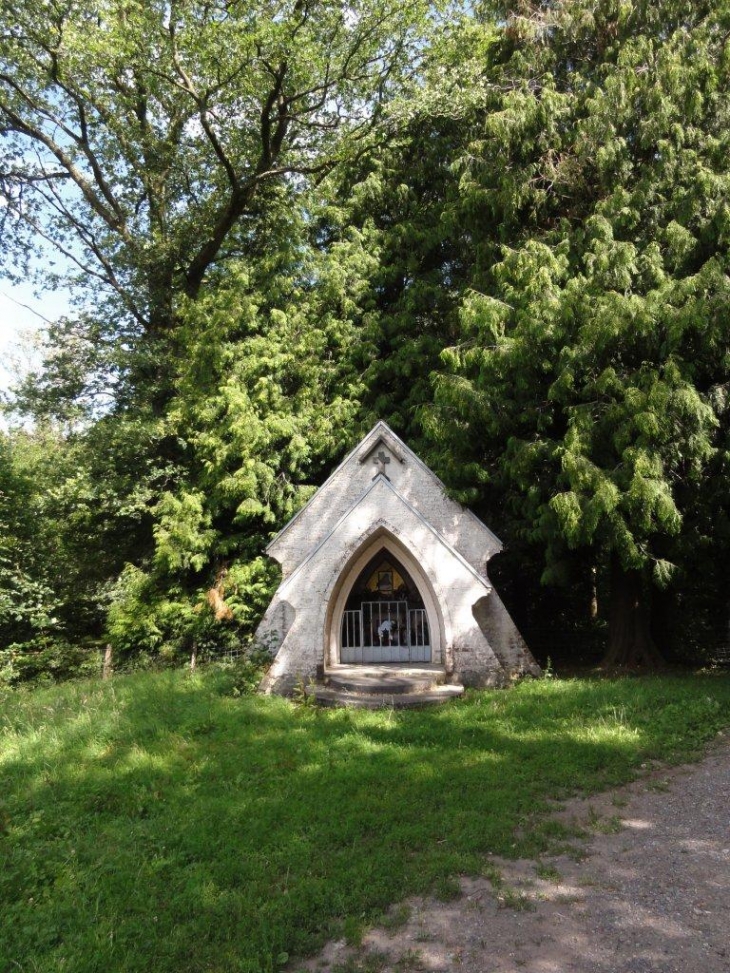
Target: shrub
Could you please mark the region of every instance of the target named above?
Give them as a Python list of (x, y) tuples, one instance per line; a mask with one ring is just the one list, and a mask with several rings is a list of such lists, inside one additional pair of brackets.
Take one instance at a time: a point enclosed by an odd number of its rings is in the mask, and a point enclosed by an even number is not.
[(0, 686), (13, 687), (22, 684), (36, 685), (55, 682), (74, 677), (96, 676), (100, 670), (100, 651), (98, 645), (72, 645), (65, 641), (45, 636), (26, 643), (15, 643), (0, 651)]

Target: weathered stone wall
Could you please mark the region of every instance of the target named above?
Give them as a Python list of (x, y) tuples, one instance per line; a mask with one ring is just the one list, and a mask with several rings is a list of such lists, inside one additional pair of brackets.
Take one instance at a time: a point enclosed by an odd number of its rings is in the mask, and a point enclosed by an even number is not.
[(486, 577), (486, 559), (498, 549), (499, 542), (479, 521), (445, 496), (441, 483), (403, 446), (403, 461), (384, 442), (376, 440), (381, 457), (390, 457), (392, 462), (374, 468), (369, 454), (356, 450), (303, 511), (268, 549), (285, 566), (286, 574), (257, 632), (259, 641), (278, 652), (262, 687), (266, 691), (290, 693), (298, 682), (314, 680), (335, 661), (340, 617), (332, 608), (339, 603), (340, 609), (364, 559), (383, 545), (390, 548), (419, 584), (429, 615), (434, 662), (442, 664), (453, 680), (468, 685), (501, 685), (513, 674), (535, 668), (528, 650)]
[(316, 545), (329, 535), (339, 520), (370, 486), (378, 470), (374, 460), (381, 451), (388, 461), (384, 468), (388, 480), (407, 501), (457, 551), (481, 574), (485, 573), (487, 560), (502, 549), (497, 537), (469, 511), (447, 497), (443, 484), (399, 438), (383, 423), (378, 423), (371, 432), (347, 458), (309, 502), (269, 546), (268, 553), (280, 563), (285, 577), (291, 574)]

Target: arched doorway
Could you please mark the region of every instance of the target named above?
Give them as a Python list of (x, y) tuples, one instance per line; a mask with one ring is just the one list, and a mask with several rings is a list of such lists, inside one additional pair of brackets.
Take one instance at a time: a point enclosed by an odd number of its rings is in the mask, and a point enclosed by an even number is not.
[(431, 635), (426, 607), (417, 585), (399, 559), (387, 548), (383, 547), (366, 563), (351, 588), (345, 604), (339, 634), (339, 661), (346, 664), (411, 663), (430, 663), (432, 659)]

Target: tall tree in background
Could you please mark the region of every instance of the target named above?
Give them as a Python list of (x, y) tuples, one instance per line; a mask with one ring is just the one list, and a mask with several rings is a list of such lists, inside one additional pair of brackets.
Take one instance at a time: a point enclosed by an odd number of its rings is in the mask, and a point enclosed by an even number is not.
[(475, 228), (478, 273), (462, 308), (462, 341), (446, 354), (433, 427), (441, 438), (458, 430), (451, 462), (475, 482), (492, 482), (547, 549), (549, 572), (564, 550), (586, 547), (607, 553), (611, 564), (609, 664), (654, 665), (660, 658), (649, 629), (650, 585), (669, 583), (681, 556), (688, 516), (711, 476), (729, 373), (730, 111), (729, 6), (725, 1), (575, 2), (514, 6), (485, 78), (493, 100), (462, 160), (462, 191)]
[[(95, 306), (106, 292), (115, 298), (116, 313), (95, 315), (111, 329), (117, 345), (145, 335), (148, 346), (167, 334), (175, 322), (179, 295), (196, 298), (206, 278), (232, 257), (245, 256), (276, 184), (297, 188), (327, 172), (367, 137), (383, 105), (418, 65), (427, 19), (435, 4), (426, 2), (297, 0), (132, 2), (125, 0), (44, 0), (37, 4), (3, 0), (0, 4), (0, 228), (4, 257), (22, 270), (41, 240), (63, 257), (59, 265), (76, 267), (76, 283), (96, 291)], [(173, 349), (153, 348), (153, 356), (175, 354)]]
[(424, 53), (418, 88), (389, 108), (385, 120), (390, 137), (375, 155), (342, 167), (329, 184), (330, 191), (347, 200), (347, 222), (366, 229), (377, 244), (377, 262), (370, 280), (374, 312), (364, 323), (359, 351), (364, 377), (363, 406), (372, 419), (385, 419), (422, 451), (433, 445), (423, 438), (419, 410), (433, 399), (431, 373), (437, 368), (441, 351), (458, 339), (458, 307), (472, 273), (474, 256), (470, 227), (461, 218), (459, 176), (451, 164), (463, 148), (476, 104), (484, 104), (478, 56), (489, 45), (490, 31), (476, 26), (470, 18), (453, 19)]
[[(449, 15), (436, 39), (426, 29), (440, 4), (309, 0), (148, 3), (49, 0), (36, 7), (0, 0), (0, 184), (3, 258), (21, 271), (40, 241), (59, 250), (93, 292), (87, 315), (55, 324), (47, 369), (22, 390), (26, 409), (72, 421), (54, 469), (32, 460), (50, 485), (47, 521), (58, 528), (50, 599), (73, 625), (69, 594), (86, 576), (63, 565), (92, 564), (88, 615), (97, 627), (113, 577), (111, 631), (119, 648), (164, 651), (220, 634), (210, 619), (250, 628), (272, 578), (259, 555), (269, 532), (290, 516), (362, 427), (375, 416), (389, 419), (472, 504), (510, 514), (511, 527), (546, 555), (545, 579), (556, 579), (563, 563), (605, 567), (611, 583), (610, 662), (649, 665), (660, 661), (648, 618), (657, 591), (706, 563), (721, 564), (717, 525), (728, 524), (729, 359), (728, 313), (730, 0), (567, 0), (473, 4), (463, 21)], [(25, 477), (23, 461), (7, 467), (11, 493)], [(42, 454), (17, 437), (18, 457)]]
[[(135, 584), (120, 593), (123, 610), (132, 617), (141, 583), (148, 600), (177, 590), (179, 603), (209, 595), (221, 613), (247, 633), (265, 605), (273, 568), (260, 557), (270, 532), (292, 516), (350, 444), (357, 419), (363, 383), (351, 352), (371, 304), (369, 281), (377, 261), (367, 234), (345, 226), (337, 239), (335, 213), (317, 217), (316, 207), (300, 213), (295, 207), (270, 225), (268, 242), (257, 258), (231, 266), (224, 281), (185, 310), (181, 333), (187, 352), (165, 422), (170, 434), (185, 445), (186, 469), (160, 496), (155, 507), (154, 550), (144, 579), (137, 573)], [(332, 237), (325, 246), (317, 239), (325, 222)]]
[[(78, 422), (67, 439), (68, 477), (60, 464), (46, 513), (59, 529), (59, 545), (97, 573), (86, 590), (95, 606), (103, 605), (104, 589), (128, 560), (143, 572), (120, 592), (133, 614), (144, 604), (149, 645), (160, 647), (169, 635), (159, 615), (185, 614), (194, 628), (191, 610), (226, 558), (230, 588), (237, 577), (231, 562), (254, 560), (273, 524), (291, 514), (307, 478), (318, 473), (341, 444), (353, 412), (347, 361), (359, 271), (334, 253), (329, 270), (315, 254), (329, 252), (327, 240), (313, 246), (313, 212), (321, 205), (312, 188), (339, 163), (371, 145), (383, 107), (418, 68), (430, 17), (439, 6), (430, 2), (283, 0), (256, 2), (88, 3), (81, 0), (47, 0), (35, 6), (0, 0), (0, 251), (5, 265), (22, 275), (36, 256), (58, 253), (56, 280), (73, 284), (87, 297), (87, 313), (52, 325), (44, 375), (27, 381), (19, 401), (29, 413)], [(59, 572), (57, 600), (70, 606), (76, 569)]]
[[(291, 516), (351, 442), (363, 385), (352, 351), (372, 304), (369, 282), (377, 266), (377, 243), (366, 233), (342, 224), (342, 211), (328, 206), (321, 213), (311, 195), (307, 206), (288, 196), (269, 209), (245, 260), (231, 261), (215, 285), (193, 301), (181, 299), (176, 332), (186, 354), (174, 363), (175, 389), (162, 416), (152, 419), (131, 409), (105, 413), (54, 442), (48, 464), (36, 463), (35, 490), (47, 498), (33, 509), (43, 510), (43, 536), (54, 536), (54, 557), (46, 561), (65, 636), (101, 635), (108, 610), (107, 637), (119, 654), (157, 656), (221, 646), (249, 635), (266, 603), (274, 574), (261, 555), (270, 533)], [(63, 404), (63, 391), (46, 384), (40, 397), (30, 384), (27, 403), (55, 414)], [(27, 441), (41, 459), (49, 445), (39, 430), (11, 437), (15, 446)], [(77, 362), (72, 355), (58, 363), (68, 386), (75, 386)], [(0, 646), (11, 634), (0, 618)], [(26, 641), (25, 652), (37, 653), (40, 645)]]

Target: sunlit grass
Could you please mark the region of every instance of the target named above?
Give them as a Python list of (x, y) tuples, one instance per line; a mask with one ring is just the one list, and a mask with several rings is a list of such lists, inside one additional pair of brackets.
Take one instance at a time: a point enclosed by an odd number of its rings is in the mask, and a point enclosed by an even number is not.
[(258, 973), (278, 969), (288, 956), (312, 950), (326, 938), (371, 921), (410, 892), (440, 892), (459, 871), (483, 872), (486, 853), (538, 855), (557, 836), (540, 821), (552, 799), (625, 781), (648, 759), (679, 760), (730, 723), (730, 677), (699, 677), (604, 681), (572, 680), (525, 683), (509, 691), (473, 693), (460, 702), (422, 713), (319, 711), (273, 698), (231, 698), (226, 673), (211, 671), (192, 679), (181, 672), (118, 677), (110, 683), (76, 683), (0, 699), (0, 971), (75, 971)]

